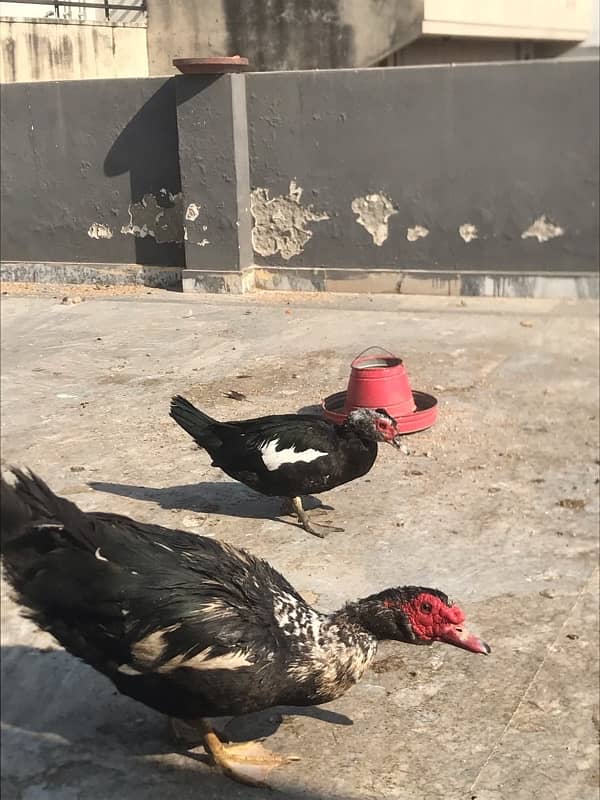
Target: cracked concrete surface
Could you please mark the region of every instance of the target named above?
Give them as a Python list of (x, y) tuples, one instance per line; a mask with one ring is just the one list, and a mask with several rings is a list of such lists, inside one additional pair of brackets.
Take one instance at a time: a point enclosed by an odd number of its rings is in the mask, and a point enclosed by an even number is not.
[[(87, 509), (110, 510), (228, 540), (267, 558), (319, 607), (330, 610), (347, 599), (400, 583), (423, 583), (444, 589), (465, 608), (469, 622), (494, 648), (488, 659), (440, 645), (422, 649), (386, 642), (366, 678), (344, 697), (317, 710), (276, 709), (227, 724), (231, 739), (265, 735), (274, 750), (297, 754), (303, 760), (273, 774), (272, 782), (282, 800), (595, 800), (598, 796), (598, 348), (598, 306), (588, 302), (403, 297), (264, 295), (242, 297), (186, 296), (156, 292), (62, 304), (59, 296), (2, 298), (3, 462), (32, 466), (56, 489)], [(106, 679), (70, 657), (19, 615), (4, 586), (2, 609), (3, 797), (8, 800), (102, 800), (117, 794), (130, 800), (268, 798), (272, 792), (239, 787), (214, 773), (197, 750), (190, 756), (174, 751), (161, 716), (115, 693)], [(411, 437), (408, 458), (386, 447), (369, 476), (322, 496), (346, 531), (319, 541), (278, 517), (279, 501), (259, 496), (223, 476), (167, 416), (170, 394), (182, 393), (216, 416), (238, 418), (302, 408), (345, 386), (351, 358), (370, 343), (385, 346), (403, 357), (414, 388), (437, 394), (441, 412), (435, 428)], [(241, 403), (223, 396), (232, 389), (247, 395)]]

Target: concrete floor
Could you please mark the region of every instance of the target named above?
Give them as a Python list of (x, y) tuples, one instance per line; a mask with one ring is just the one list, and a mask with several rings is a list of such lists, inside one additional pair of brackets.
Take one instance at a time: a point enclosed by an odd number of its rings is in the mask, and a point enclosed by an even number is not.
[[(471, 626), (493, 646), (487, 659), (440, 644), (426, 649), (387, 643), (366, 678), (342, 699), (314, 711), (274, 710), (228, 724), (232, 739), (266, 734), (271, 749), (301, 755), (302, 761), (273, 773), (272, 784), (286, 800), (505, 800), (591, 800), (598, 797), (598, 351), (598, 312), (595, 303), (543, 300), (328, 296), (190, 297), (157, 292), (93, 298), (67, 305), (50, 295), (2, 298), (3, 462), (32, 466), (56, 489), (89, 510), (110, 510), (228, 540), (267, 558), (323, 610), (390, 585), (417, 583), (442, 588), (464, 606)], [(8, 800), (103, 800), (115, 796), (129, 800), (266, 798), (274, 795), (228, 782), (196, 757), (174, 752), (162, 717), (115, 693), (108, 681), (68, 655), (19, 616), (16, 606), (3, 593), (2, 616), (3, 799)], [(345, 386), (351, 358), (369, 344), (380, 344), (403, 356), (414, 387), (437, 394), (441, 411), (436, 427), (410, 438), (410, 457), (386, 447), (369, 476), (321, 497), (336, 508), (331, 521), (347, 528), (321, 542), (277, 517), (279, 501), (258, 496), (223, 476), (167, 416), (170, 394), (182, 393), (216, 416), (227, 419), (298, 410)], [(242, 403), (223, 396), (232, 388), (248, 396)]]

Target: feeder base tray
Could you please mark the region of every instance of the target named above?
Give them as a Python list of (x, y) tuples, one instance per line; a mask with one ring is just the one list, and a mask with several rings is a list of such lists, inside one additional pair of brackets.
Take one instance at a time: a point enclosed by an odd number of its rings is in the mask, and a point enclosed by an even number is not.
[[(402, 434), (416, 433), (432, 426), (437, 418), (437, 400), (434, 396), (418, 391), (412, 391), (413, 397), (416, 407), (414, 412), (396, 417), (398, 432)], [(348, 412), (345, 411), (346, 396), (347, 392), (343, 391), (331, 395), (322, 402), (323, 414), (329, 421), (339, 424), (345, 420)]]

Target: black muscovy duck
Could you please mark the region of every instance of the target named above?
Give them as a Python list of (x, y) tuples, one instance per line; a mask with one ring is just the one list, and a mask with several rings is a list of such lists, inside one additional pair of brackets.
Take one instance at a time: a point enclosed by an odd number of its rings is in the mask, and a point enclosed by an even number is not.
[(211, 716), (239, 715), (279, 705), (306, 706), (328, 702), (341, 695), (360, 679), (375, 655), (378, 640), (390, 639), (415, 644), (443, 641), (476, 653), (490, 653), (489, 646), (463, 629), (464, 613), (440, 591), (415, 586), (392, 588), (348, 604), (330, 615), (311, 608), (286, 580), (266, 562), (231, 546), (197, 535), (141, 523), (116, 514), (82, 512), (76, 505), (55, 495), (41, 479), (15, 469), (16, 486), (1, 481), (1, 548), (6, 577), (29, 616), (69, 651), (108, 677), (119, 691), (185, 724), (195, 725), (212, 760), (231, 777), (249, 783), (260, 783), (271, 769), (291, 759), (270, 753), (258, 743), (224, 745), (206, 720)]
[(321, 493), (365, 475), (372, 467), (377, 455), (378, 442), (389, 442), (400, 449), (402, 440), (398, 433), (396, 420), (383, 409), (359, 409), (351, 412), (342, 425), (334, 425), (318, 415), (274, 415), (241, 421), (219, 422), (198, 409), (182, 396), (174, 396), (171, 402), (170, 416), (212, 457), (212, 465), (221, 468), (226, 474), (265, 495), (290, 498), (293, 509), (305, 530), (322, 538), (324, 534), (323, 527), (340, 532), (344, 529), (312, 523), (302, 505), (301, 495)]

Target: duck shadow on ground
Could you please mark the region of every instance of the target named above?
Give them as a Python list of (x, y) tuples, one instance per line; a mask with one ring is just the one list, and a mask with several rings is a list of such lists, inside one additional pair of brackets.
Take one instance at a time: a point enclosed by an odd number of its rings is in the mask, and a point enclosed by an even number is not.
[[(14, 800), (22, 795), (17, 788), (48, 782), (42, 793), (49, 798), (80, 796), (81, 784), (85, 785), (84, 795), (89, 800), (106, 800), (117, 781), (121, 795), (134, 800), (167, 797), (236, 798), (240, 800), (265, 800), (274, 796), (271, 788), (244, 787), (234, 783), (214, 769), (206, 769), (208, 760), (201, 747), (189, 751), (172, 741), (165, 717), (118, 693), (106, 678), (60, 649), (41, 649), (22, 645), (2, 646), (2, 796)], [(267, 736), (276, 730), (282, 720), (282, 714), (311, 716), (326, 723), (352, 725), (348, 718), (323, 708), (293, 709), (271, 709), (235, 720), (226, 727), (226, 736), (232, 741)], [(297, 771), (288, 777), (281, 769), (274, 785), (281, 800), (343, 800), (336, 792), (307, 792)], [(216, 728), (222, 730), (222, 720), (216, 720)]]
[[(218, 514), (234, 517), (272, 520), (276, 519), (297, 526), (297, 520), (283, 511), (283, 498), (265, 496), (253, 491), (241, 483), (225, 481), (207, 481), (161, 488), (100, 481), (89, 481), (88, 486), (94, 490), (137, 500), (153, 502), (167, 510), (188, 510), (195, 513)], [(333, 511), (333, 507), (325, 504), (311, 495), (302, 498), (305, 511), (317, 509)], [(297, 414), (312, 414), (323, 417), (321, 406), (317, 405), (309, 405), (297, 410)]]
[[(235, 482), (205, 482), (177, 485), (161, 488), (97, 481), (89, 481), (88, 486), (94, 490), (138, 500), (154, 502), (166, 510), (187, 510), (195, 513), (218, 514), (235, 517), (272, 520), (276, 519), (297, 526), (296, 518), (283, 514), (283, 500), (279, 497), (268, 497), (254, 492), (242, 484)], [(332, 510), (331, 506), (323, 505), (316, 497), (306, 496), (302, 498), (304, 508), (309, 511), (316, 508)]]
[[(2, 691), (1, 716), (4, 735), (26, 731), (32, 734), (50, 734), (71, 742), (94, 738), (101, 744), (103, 740), (120, 743), (133, 755), (156, 755), (164, 753), (185, 752), (185, 747), (175, 742), (170, 733), (166, 717), (120, 694), (105, 677), (60, 649), (38, 648), (22, 645), (0, 647), (2, 662)], [(238, 742), (265, 738), (274, 734), (285, 720), (297, 716), (309, 717), (330, 724), (347, 726), (354, 723), (348, 717), (323, 707), (285, 707), (281, 706), (235, 718), (227, 717), (213, 719), (217, 730), (227, 741)], [(40, 698), (51, 696), (50, 702), (37, 702), (31, 695), (38, 691)], [(190, 755), (204, 761), (201, 751)], [(44, 689), (52, 685), (50, 696)]]

